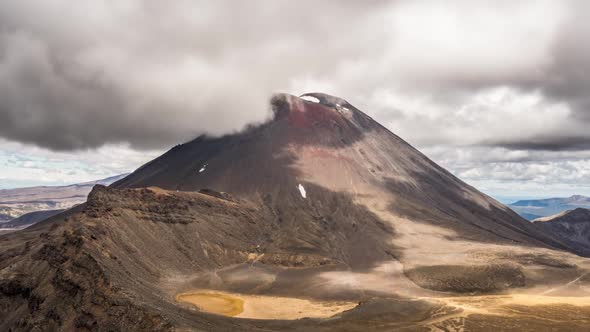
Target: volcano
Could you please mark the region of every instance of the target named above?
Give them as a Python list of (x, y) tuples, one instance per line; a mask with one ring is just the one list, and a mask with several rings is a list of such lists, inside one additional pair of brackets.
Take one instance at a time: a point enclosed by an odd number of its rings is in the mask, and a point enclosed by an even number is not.
[[(546, 299), (545, 295), (583, 294), (590, 266), (572, 247), (518, 216), (511, 210), (452, 175), (342, 98), (313, 92), (299, 97), (282, 94), (272, 98), (273, 119), (238, 133), (217, 138), (204, 136), (176, 147), (111, 186), (95, 186), (86, 203), (19, 232), (0, 236), (0, 328), (20, 330), (39, 328), (70, 330), (163, 330), (184, 329), (229, 331), (404, 329), (507, 328), (521, 331), (523, 327), (585, 329), (585, 322), (571, 317), (582, 312), (590, 313), (590, 301), (574, 303), (581, 308), (568, 314), (567, 303)], [(553, 306), (554, 314), (529, 302), (532, 295), (538, 303)], [(520, 312), (505, 313), (516, 304)], [(546, 319), (535, 319), (541, 311)], [(297, 308), (297, 312), (288, 312), (287, 307)]]

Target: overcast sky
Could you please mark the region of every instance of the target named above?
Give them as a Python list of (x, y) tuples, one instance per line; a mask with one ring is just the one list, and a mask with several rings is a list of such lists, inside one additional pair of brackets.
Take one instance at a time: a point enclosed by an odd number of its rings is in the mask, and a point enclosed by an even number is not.
[(203, 133), (222, 134), (238, 130), (248, 123), (265, 121), (269, 116), (267, 99), (274, 92), (304, 93), (321, 91), (343, 97), (469, 183), (494, 196), (548, 196), (590, 193), (590, 2), (581, 0), (409, 1), (292, 1), (270, 0), (246, 1), (141, 1), (3, 0), (0, 4), (0, 187), (80, 182), (130, 171), (172, 146)]

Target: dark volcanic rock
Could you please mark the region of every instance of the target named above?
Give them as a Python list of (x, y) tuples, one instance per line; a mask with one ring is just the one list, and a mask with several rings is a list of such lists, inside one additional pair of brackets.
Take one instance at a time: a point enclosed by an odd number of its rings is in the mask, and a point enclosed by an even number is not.
[(590, 209), (578, 208), (570, 211), (566, 211), (555, 216), (536, 219), (534, 222), (535, 226), (566, 244), (570, 247), (577, 253), (590, 258)]
[(235, 201), (235, 199), (228, 193), (224, 192), (220, 192), (210, 189), (203, 189), (199, 190), (199, 194), (200, 193), (211, 196), (230, 201)]
[(406, 275), (413, 281), (422, 287), (439, 291), (463, 293), (482, 293), (495, 292), (517, 287), (525, 287), (525, 277), (521, 269), (516, 266), (506, 265), (464, 266), (456, 266), (442, 265), (440, 266), (428, 266), (416, 268), (406, 271)]

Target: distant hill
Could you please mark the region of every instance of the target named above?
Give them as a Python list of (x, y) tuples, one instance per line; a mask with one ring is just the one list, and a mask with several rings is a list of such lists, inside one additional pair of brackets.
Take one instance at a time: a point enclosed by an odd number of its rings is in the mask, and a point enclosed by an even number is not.
[(6, 222), (12, 220), (14, 217), (10, 214), (11, 210), (9, 208), (1, 207), (0, 208), (0, 223)]
[(0, 224), (0, 229), (16, 229), (14, 230), (22, 229), (37, 223), (55, 215), (64, 211), (65, 210), (55, 210), (37, 211), (28, 213), (10, 221), (2, 224)]
[(545, 232), (558, 239), (569, 246), (574, 248), (583, 255), (590, 256), (590, 209), (580, 208), (575, 208), (577, 209), (565, 211), (553, 216), (545, 217), (534, 220), (534, 224)]
[(37, 211), (58, 210), (66, 209), (78, 204), (85, 202), (88, 194), (94, 185), (98, 184), (105, 185), (109, 185), (114, 182), (125, 177), (128, 174), (124, 174), (99, 180), (64, 186), (43, 186), (0, 190), (0, 224), (5, 223), (28, 213)]
[(534, 200), (520, 200), (509, 205), (509, 207), (526, 219), (531, 220), (537, 219), (543, 217), (555, 215), (564, 211), (571, 210), (578, 208), (590, 208), (590, 198), (582, 195), (572, 195), (574, 196), (563, 198), (533, 199)]
[(520, 216), (526, 219), (531, 221), (542, 217), (539, 215), (523, 212), (524, 213), (519, 213)]

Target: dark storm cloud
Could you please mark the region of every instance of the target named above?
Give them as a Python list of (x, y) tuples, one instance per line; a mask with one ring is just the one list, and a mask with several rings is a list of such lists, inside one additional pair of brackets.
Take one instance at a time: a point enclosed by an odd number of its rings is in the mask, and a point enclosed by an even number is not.
[[(568, 105), (571, 112), (568, 116), (570, 123), (556, 130), (549, 130), (541, 134), (532, 134), (528, 137), (506, 142), (501, 137), (497, 139), (497, 145), (512, 149), (527, 150), (542, 150), (553, 151), (568, 150), (577, 151), (590, 149), (590, 121), (590, 44), (587, 37), (590, 32), (590, 22), (588, 15), (590, 11), (590, 2), (584, 1), (571, 1), (572, 6), (565, 20), (560, 24), (550, 48), (550, 63), (544, 70), (540, 68), (538, 77), (533, 76), (526, 80), (506, 82), (522, 89), (535, 90), (540, 90), (547, 99), (564, 103)], [(527, 129), (527, 124), (523, 123), (523, 130)]]
[[(0, 3), (0, 128), (0, 135), (8, 139), (35, 144), (53, 149), (74, 149), (96, 147), (112, 142), (130, 142), (135, 148), (151, 148), (169, 146), (204, 132), (218, 134), (239, 129), (249, 122), (263, 121), (268, 115), (268, 100), (272, 93), (288, 86), (288, 79), (299, 74), (309, 75), (321, 73), (339, 47), (332, 44), (329, 32), (341, 15), (346, 18), (363, 11), (354, 3), (330, 2), (332, 18), (311, 17), (300, 7), (286, 1), (236, 2), (177, 1), (165, 4), (157, 1), (102, 1), (79, 4), (68, 1), (19, 1)], [(320, 42), (331, 49), (312, 63), (308, 63)]]
[[(320, 90), (343, 96), (374, 115), (404, 137), (420, 145), (449, 144), (496, 145), (516, 149), (578, 149), (590, 142), (588, 106), (590, 56), (585, 37), (590, 29), (587, 22), (588, 5), (582, 1), (348, 1), (171, 1), (95, 1), (91, 2), (10, 0), (0, 3), (0, 137), (58, 150), (93, 148), (109, 143), (128, 142), (136, 149), (164, 148), (205, 132), (217, 134), (238, 130), (248, 123), (265, 120), (269, 116), (267, 101), (272, 92), (283, 91), (298, 93)], [(527, 100), (525, 113), (514, 113), (523, 106), (520, 99)], [(520, 124), (507, 124), (506, 115)], [(497, 88), (509, 91), (497, 97)], [(559, 137), (566, 130), (568, 139)], [(546, 123), (534, 119), (544, 116)]]
[(576, 8), (570, 12), (568, 19), (563, 24), (552, 46), (553, 63), (544, 83), (543, 88), (551, 95), (557, 98), (562, 98), (569, 101), (577, 109), (583, 111), (585, 119), (590, 115), (590, 74), (590, 44), (588, 41), (588, 34), (590, 31), (590, 22), (589, 18), (590, 8), (590, 2), (584, 1), (575, 1)]
[(590, 149), (590, 138), (579, 136), (574, 136), (572, 137), (533, 137), (521, 142), (510, 142), (502, 143), (502, 141), (497, 141), (489, 145), (498, 146), (513, 150), (531, 150), (554, 151), (581, 151)]

